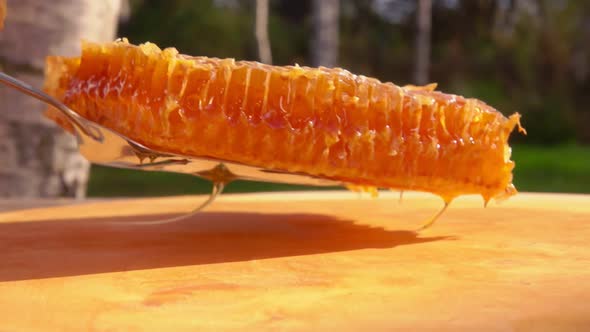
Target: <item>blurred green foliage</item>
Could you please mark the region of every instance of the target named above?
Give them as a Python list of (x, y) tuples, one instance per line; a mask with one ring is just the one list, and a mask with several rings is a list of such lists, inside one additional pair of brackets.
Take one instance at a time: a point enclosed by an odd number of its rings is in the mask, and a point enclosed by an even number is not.
[[(132, 170), (110, 168), (99, 166), (93, 166), (88, 191), (88, 195), (92, 197), (108, 197), (127, 196), (127, 197), (172, 195), (201, 194), (209, 193), (212, 189), (211, 183), (207, 181), (193, 176), (180, 174), (160, 172), (148, 172)], [(230, 193), (268, 191), (283, 191), (310, 190), (327, 189), (322, 187), (310, 187), (273, 183), (252, 182), (244, 181), (238, 181), (229, 184), (223, 192)]]
[(520, 191), (553, 192), (590, 193), (590, 147), (568, 144), (569, 145), (539, 146), (517, 145), (513, 148), (513, 159), (516, 163), (516, 167), (514, 171), (514, 183)]

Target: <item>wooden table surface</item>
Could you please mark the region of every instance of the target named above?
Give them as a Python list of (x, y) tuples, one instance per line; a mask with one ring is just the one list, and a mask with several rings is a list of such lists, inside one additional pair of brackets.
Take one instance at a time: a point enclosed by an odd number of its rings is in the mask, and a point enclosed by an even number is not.
[(374, 199), (346, 192), (305, 192), (223, 196), (205, 212), (187, 220), (166, 224), (141, 223), (189, 210), (200, 197), (185, 197), (87, 202), (72, 204), (62, 201), (56, 207), (29, 207), (53, 202), (1, 202), (0, 218), (0, 331), (218, 331), (222, 330), (341, 331), (421, 330), (536, 331), (590, 331), (590, 195), (521, 194), (501, 204), (492, 203), (485, 210), (479, 197), (465, 197), (457, 200), (432, 228), (418, 234), (411, 231), (443, 204), (435, 197), (408, 193), (401, 204), (393, 192)]

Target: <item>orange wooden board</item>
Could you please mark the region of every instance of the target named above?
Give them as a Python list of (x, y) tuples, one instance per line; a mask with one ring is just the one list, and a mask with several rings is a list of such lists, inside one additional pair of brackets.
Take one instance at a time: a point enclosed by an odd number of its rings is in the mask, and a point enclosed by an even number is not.
[(438, 198), (408, 193), (400, 205), (396, 194), (382, 194), (377, 200), (343, 192), (225, 195), (203, 214), (172, 224), (138, 224), (145, 221), (189, 210), (196, 197), (181, 197), (135, 200), (118, 200), (3, 212), (0, 217), (0, 331), (115, 331), (326, 330), (349, 331), (409, 330), (590, 331), (590, 195), (521, 194), (501, 204), (492, 203), (484, 210), (480, 197), (459, 198), (433, 228), (418, 234), (410, 231), (442, 205)]

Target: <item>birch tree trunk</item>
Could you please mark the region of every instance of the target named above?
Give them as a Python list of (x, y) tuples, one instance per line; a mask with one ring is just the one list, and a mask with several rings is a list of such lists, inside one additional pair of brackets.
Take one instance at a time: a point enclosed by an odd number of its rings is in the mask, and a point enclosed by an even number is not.
[[(0, 166), (0, 197), (55, 197), (59, 196), (80, 197), (85, 196), (89, 165), (78, 153), (74, 139), (41, 115), (47, 106), (4, 85), (0, 85)], [(43, 79), (44, 57), (49, 54), (72, 56), (80, 53), (80, 40), (85, 39), (100, 42), (114, 40), (121, 0), (9, 0), (4, 30), (0, 32), (0, 70), (36, 87), (42, 87)]]
[(339, 21), (340, 5), (339, 0), (313, 0), (313, 15), (314, 35), (312, 41), (311, 49), (312, 65), (319, 66), (334, 67), (338, 65), (339, 33)]
[(429, 79), (430, 56), (431, 50), (431, 32), (432, 10), (432, 0), (418, 0), (417, 23), (416, 50), (416, 60), (414, 80), (416, 84), (421, 85), (427, 84)]
[(270, 42), (268, 32), (269, 4), (269, 0), (256, 0), (256, 15), (255, 30), (255, 34), (257, 41), (259, 57), (260, 61), (267, 64), (272, 64), (272, 56)]

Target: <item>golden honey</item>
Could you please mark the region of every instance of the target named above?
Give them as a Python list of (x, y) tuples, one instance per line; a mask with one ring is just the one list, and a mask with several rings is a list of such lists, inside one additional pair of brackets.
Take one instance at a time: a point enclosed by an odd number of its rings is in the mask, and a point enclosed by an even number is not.
[[(45, 89), (82, 116), (156, 150), (199, 157), (210, 157), (263, 168), (301, 173), (336, 180), (356, 188), (383, 188), (425, 191), (439, 195), (448, 201), (461, 194), (481, 194), (485, 200), (507, 197), (517, 192), (511, 182), (514, 163), (510, 160), (509, 135), (517, 125), (520, 129), (518, 113), (507, 117), (481, 101), (435, 91), (435, 86), (401, 86), (354, 74), (342, 69), (273, 66), (252, 62), (182, 55), (172, 48), (162, 50), (150, 42), (137, 46), (122, 40), (105, 44), (84, 43), (81, 56), (76, 58), (48, 57)], [(49, 116), (63, 124), (60, 113), (50, 110)]]

